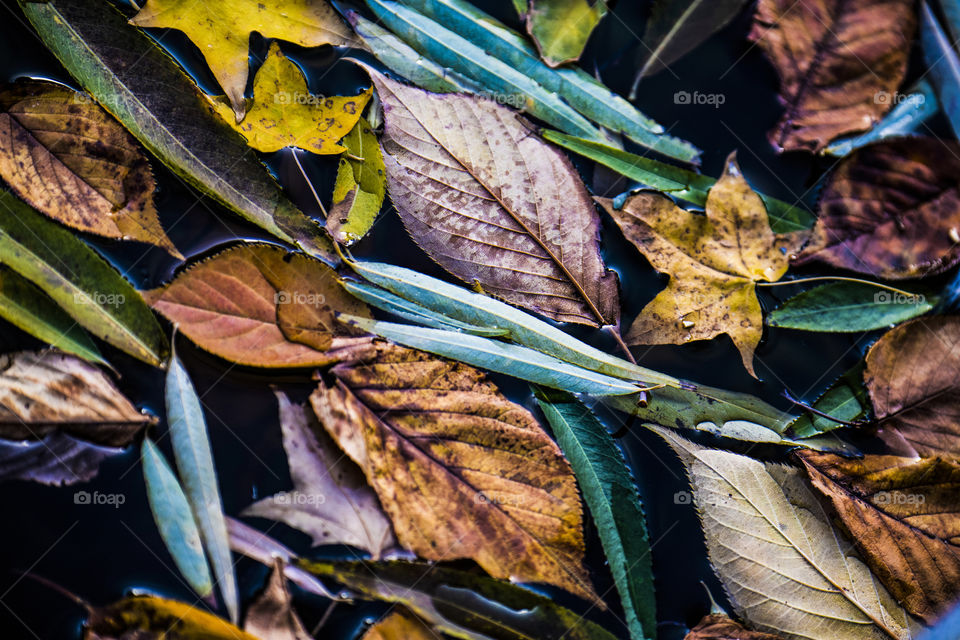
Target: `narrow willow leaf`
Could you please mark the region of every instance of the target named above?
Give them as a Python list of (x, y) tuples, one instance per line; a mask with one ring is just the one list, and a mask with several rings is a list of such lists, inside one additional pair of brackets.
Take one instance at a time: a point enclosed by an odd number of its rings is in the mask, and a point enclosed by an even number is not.
[(650, 543), (638, 492), (623, 456), (603, 426), (588, 408), (571, 396), (538, 389), (536, 393), (538, 403), (549, 423), (560, 447), (569, 461), (594, 520), (626, 615), (626, 621), (632, 640), (640, 640), (654, 636), (656, 631), (655, 601)]
[(923, 314), (932, 309), (937, 300), (918, 294), (908, 296), (882, 289), (875, 285), (847, 282), (834, 282), (805, 291), (789, 299), (767, 315), (766, 322), (769, 326), (823, 332), (855, 332), (868, 331), (893, 325)]
[(237, 584), (231, 557), (226, 525), (207, 429), (200, 402), (190, 378), (175, 354), (168, 364), (165, 394), (167, 417), (177, 465), (186, 495), (194, 514), (213, 569), (213, 573), (231, 620), (237, 622), (239, 614)]
[(960, 605), (956, 605), (949, 613), (942, 617), (940, 621), (933, 627), (918, 637), (918, 640), (954, 640), (960, 636)]
[(65, 352), (73, 354), (92, 362), (107, 365), (95, 344), (84, 330), (64, 311), (51, 299), (30, 282), (12, 270), (0, 267), (0, 317), (36, 338)]
[(386, 175), (383, 157), (375, 134), (367, 120), (361, 119), (339, 143), (347, 148), (347, 153), (341, 155), (332, 199), (333, 203), (326, 221), (327, 230), (336, 241), (348, 245), (353, 244), (369, 232), (376, 220), (382, 206), (386, 192)]
[(162, 453), (149, 438), (145, 438), (142, 445), (141, 454), (143, 469), (149, 504), (162, 539), (181, 573), (192, 588), (203, 598), (212, 594), (213, 586), (197, 525), (186, 497), (173, 472)]
[[(870, 401), (866, 397), (866, 391), (861, 382), (863, 368), (862, 364), (858, 364), (832, 384), (811, 406), (818, 411), (843, 421), (850, 422), (864, 416)], [(808, 438), (846, 426), (825, 416), (806, 412), (789, 425), (789, 431), (795, 438)]]
[(943, 111), (951, 125), (955, 135), (960, 135), (960, 58), (927, 2), (921, 4), (921, 23), (920, 36), (924, 59), (927, 65), (931, 81), (935, 88)]
[(23, 11), (43, 41), (72, 75), (105, 109), (125, 126), (147, 149), (195, 188), (274, 235), (329, 263), (337, 262), (331, 243), (320, 227), (292, 204), (249, 149), (242, 137), (212, 111), (200, 90), (160, 47), (145, 34), (127, 24), (127, 17), (109, 3), (84, 0), (52, 0), (48, 2), (20, 1)]
[[(715, 184), (716, 179), (651, 159), (639, 156), (607, 145), (545, 129), (541, 134), (545, 139), (573, 152), (584, 156), (650, 188), (664, 192), (678, 199), (700, 206), (705, 206), (708, 191)], [(772, 230), (778, 234), (810, 228), (815, 218), (806, 210), (763, 194), (759, 194), (766, 207)]]
[(620, 379), (589, 371), (527, 348), (482, 337), (456, 332), (385, 322), (340, 314), (338, 318), (352, 325), (400, 344), (542, 385), (575, 393), (587, 393), (598, 396), (629, 394), (637, 391), (637, 386)]
[(80, 325), (102, 340), (151, 365), (160, 366), (166, 356), (167, 342), (156, 319), (134, 287), (91, 248), (76, 237), (72, 232), (41, 215), (8, 192), (0, 194), (0, 262), (30, 281), (50, 297)]
[(938, 112), (940, 107), (932, 86), (924, 79), (920, 79), (907, 93), (899, 103), (878, 123), (869, 131), (863, 134), (835, 141), (823, 151), (827, 154), (841, 157), (862, 146), (891, 137), (911, 134)]
[(243, 631), (215, 615), (186, 603), (150, 595), (136, 595), (126, 597), (107, 606), (93, 609), (84, 627), (85, 636), (91, 640), (124, 640), (135, 638), (174, 640), (263, 640)]

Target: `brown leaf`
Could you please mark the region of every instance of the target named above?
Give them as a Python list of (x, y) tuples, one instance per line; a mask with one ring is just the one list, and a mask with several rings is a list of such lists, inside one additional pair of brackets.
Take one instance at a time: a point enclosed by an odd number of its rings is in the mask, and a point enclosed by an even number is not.
[(89, 97), (50, 82), (30, 81), (10, 85), (0, 93), (0, 175), (20, 197), (44, 214), (72, 228), (113, 239), (131, 239), (159, 246), (177, 258), (184, 258), (170, 241), (160, 224), (153, 199), (155, 183), (149, 163), (130, 134)]
[(616, 276), (604, 267), (598, 249), (599, 220), (590, 198), (574, 167), (560, 150), (543, 142), (534, 132), (530, 123), (502, 105), (472, 95), (434, 94), (393, 81), (368, 68), (385, 110), (385, 132), (381, 140), (390, 196), (412, 238), (439, 264), (466, 283), (478, 283), (486, 292), (559, 321), (598, 325), (617, 324), (619, 312)]
[(767, 633), (749, 630), (727, 616), (720, 614), (709, 614), (704, 617), (697, 626), (689, 631), (683, 640), (780, 640), (780, 636)]
[(395, 610), (372, 626), (364, 635), (362, 640), (437, 640), (441, 636), (425, 624), (419, 619), (405, 610)]
[(921, 318), (905, 323), (886, 333), (872, 346), (867, 355), (864, 381), (881, 428), (880, 435), (894, 453), (907, 456), (960, 455), (960, 316), (935, 316), (928, 318)]
[(13, 440), (36, 440), (55, 432), (67, 434), (95, 444), (113, 447), (127, 447), (145, 426), (154, 422), (154, 418), (138, 411), (101, 370), (79, 358), (53, 350), (39, 352), (22, 352), (0, 355), (0, 437)]
[(221, 618), (182, 602), (148, 595), (127, 597), (107, 606), (94, 609), (84, 627), (84, 640), (269, 640), (256, 637), (238, 628)]
[(895, 94), (903, 79), (916, 26), (915, 3), (909, 0), (759, 0), (750, 39), (761, 47), (777, 70), (781, 82), (780, 100), (786, 109), (778, 124), (768, 135), (777, 150), (797, 150), (820, 151), (832, 140), (844, 134), (868, 130), (891, 107)]
[(284, 572), (284, 561), (276, 557), (267, 585), (259, 597), (249, 606), (244, 623), (244, 631), (262, 640), (312, 640), (312, 636), (307, 632), (293, 608), (291, 596), (287, 588)]
[(955, 266), (960, 258), (960, 143), (931, 138), (912, 137), (878, 143), (861, 148), (848, 155), (833, 172), (824, 188), (819, 205), (819, 214), (812, 241), (796, 262), (802, 264), (815, 259), (834, 266), (888, 279), (914, 278), (939, 273)]
[(331, 371), (337, 381), (329, 386), (322, 381), (310, 399), (318, 418), (344, 451), (362, 468), (391, 519), (400, 544), (429, 560), (472, 558), (493, 577), (553, 584), (590, 600), (596, 598), (583, 565), (582, 509), (572, 470), (560, 451), (527, 410), (503, 397), (478, 369), (400, 347), (385, 349), (375, 361), (337, 365)]
[(960, 463), (957, 459), (928, 458), (920, 459), (883, 455), (868, 455), (859, 460), (849, 460), (836, 455), (805, 450), (798, 452), (814, 487), (827, 497), (853, 541), (874, 572), (895, 597), (912, 613), (930, 624), (952, 606), (960, 593)]
[(745, 367), (754, 376), (753, 354), (762, 337), (762, 313), (755, 292), (755, 281), (778, 281), (788, 268), (788, 258), (778, 247), (778, 239), (770, 228), (766, 211), (760, 197), (750, 189), (731, 154), (723, 175), (709, 192), (704, 214), (684, 210), (660, 193), (645, 191), (631, 196), (618, 211), (610, 200), (597, 198), (627, 237), (657, 270), (670, 275), (669, 284), (641, 312), (630, 328), (625, 338), (628, 344), (684, 344), (689, 341), (709, 339), (724, 333), (729, 335), (739, 350)]
[(264, 244), (246, 244), (230, 248), (183, 271), (167, 286), (145, 295), (152, 307), (178, 326), (181, 332), (203, 349), (235, 363), (264, 367), (297, 367), (322, 366), (358, 355), (372, 348), (371, 339), (335, 319), (336, 311), (369, 317), (368, 307), (342, 290), (334, 271), (322, 263), (302, 254), (290, 254), (280, 247)]

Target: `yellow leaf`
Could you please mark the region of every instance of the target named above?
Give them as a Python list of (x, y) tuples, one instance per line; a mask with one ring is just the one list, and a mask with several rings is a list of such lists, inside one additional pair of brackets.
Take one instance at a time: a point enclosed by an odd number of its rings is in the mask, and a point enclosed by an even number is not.
[(324, 0), (151, 0), (129, 21), (136, 26), (178, 29), (186, 34), (204, 56), (211, 71), (225, 92), (233, 108), (237, 123), (243, 118), (245, 110), (244, 95), (249, 69), (249, 39), (251, 32), (256, 31), (266, 38), (279, 38), (308, 48), (325, 44), (350, 45), (356, 41), (349, 28)]
[(608, 199), (598, 199), (618, 224), (626, 237), (640, 250), (655, 269), (670, 276), (669, 284), (642, 311), (629, 330), (625, 340), (630, 344), (682, 344), (694, 340), (710, 339), (723, 333), (728, 334), (740, 352), (746, 369), (754, 376), (753, 355), (762, 335), (762, 314), (755, 290), (756, 281), (778, 281), (789, 267), (789, 256), (781, 250), (781, 240), (772, 232), (762, 200), (746, 183), (732, 153), (723, 175), (709, 192), (704, 215), (684, 210), (660, 193), (644, 192), (631, 196), (618, 211)]
[(392, 612), (372, 626), (364, 635), (362, 640), (434, 640), (440, 637), (438, 633), (433, 630), (413, 615), (401, 609)]
[(274, 152), (286, 147), (295, 147), (319, 154), (336, 154), (347, 150), (338, 143), (358, 122), (371, 94), (370, 89), (356, 96), (315, 96), (309, 92), (305, 77), (299, 68), (282, 54), (277, 44), (273, 42), (264, 63), (255, 76), (253, 89), (254, 97), (252, 106), (240, 123), (234, 123), (232, 110), (223, 97), (212, 101), (217, 112), (246, 138), (250, 147), (265, 152)]

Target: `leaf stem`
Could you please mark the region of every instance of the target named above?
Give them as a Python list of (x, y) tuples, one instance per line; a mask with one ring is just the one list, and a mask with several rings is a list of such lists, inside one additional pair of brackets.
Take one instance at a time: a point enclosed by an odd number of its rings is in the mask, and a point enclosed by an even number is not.
[(301, 174), (309, 188), (325, 219), (329, 216), (311, 181), (308, 177), (298, 157), (296, 149), (291, 149), (291, 153), (296, 164)]
[(637, 363), (634, 357), (630, 351), (628, 345), (624, 342), (616, 325), (608, 325), (604, 328), (614, 337), (614, 339), (628, 359), (632, 364), (636, 365)]
[(912, 296), (916, 294), (895, 287), (867, 280), (857, 278), (837, 276), (818, 276), (789, 280), (784, 280), (776, 282), (757, 282), (755, 286), (762, 287), (767, 287), (791, 285), (819, 281), (842, 281), (851, 282), (873, 286), (906, 296)]

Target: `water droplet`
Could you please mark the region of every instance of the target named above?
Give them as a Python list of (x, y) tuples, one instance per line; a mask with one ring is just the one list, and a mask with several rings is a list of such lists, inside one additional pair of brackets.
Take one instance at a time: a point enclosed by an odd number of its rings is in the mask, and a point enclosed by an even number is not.
[(952, 227), (949, 232), (949, 236), (954, 243), (960, 243), (960, 233), (956, 227)]

